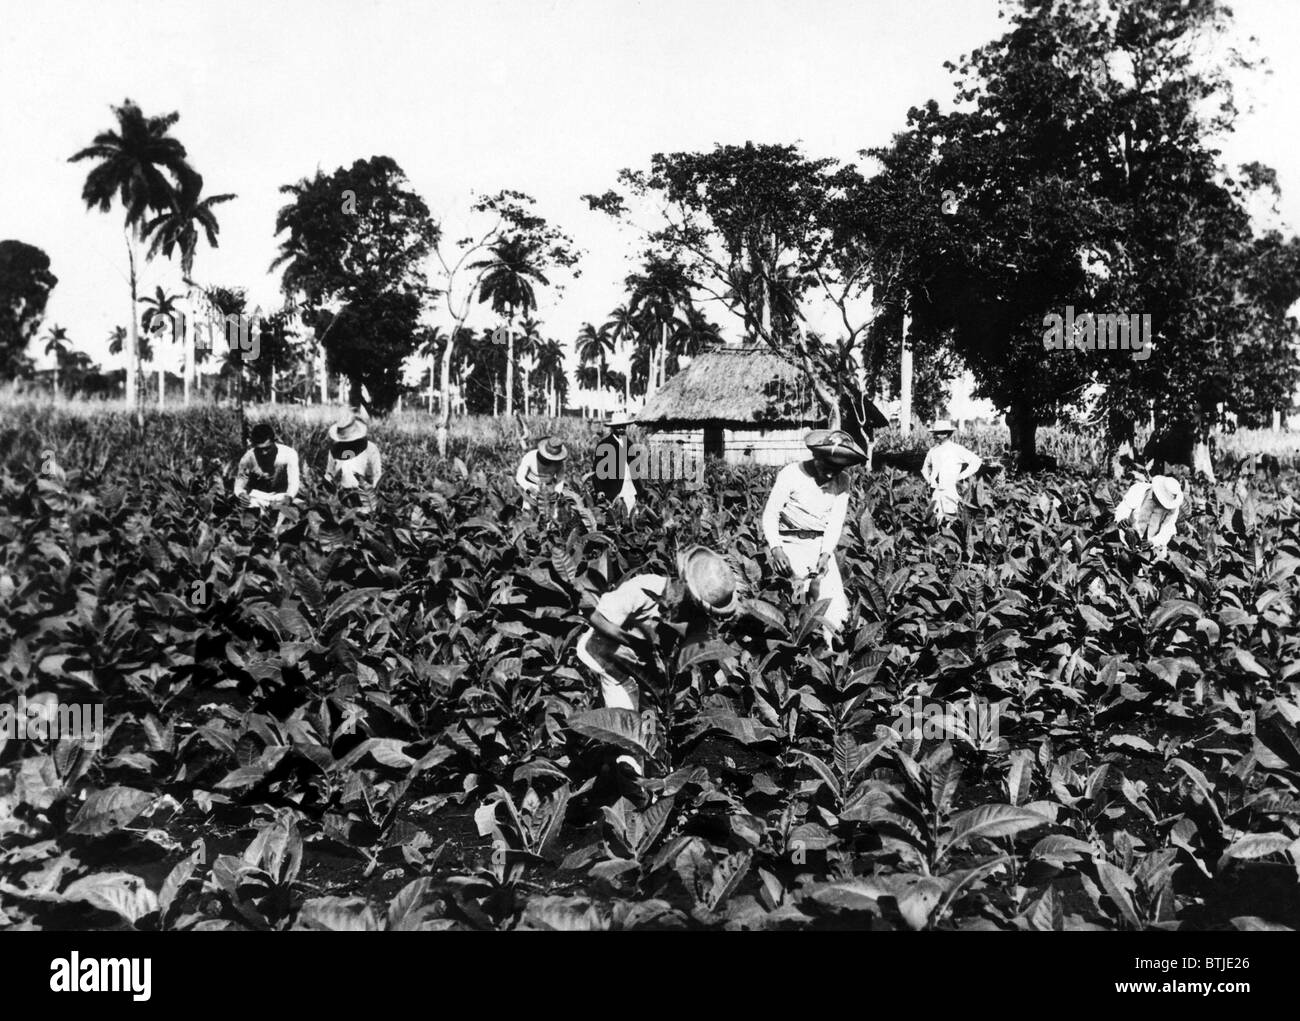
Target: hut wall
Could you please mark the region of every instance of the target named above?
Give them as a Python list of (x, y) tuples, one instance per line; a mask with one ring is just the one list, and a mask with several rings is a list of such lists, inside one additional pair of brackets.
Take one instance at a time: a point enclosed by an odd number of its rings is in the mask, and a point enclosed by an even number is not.
[(731, 464), (750, 464), (782, 466), (806, 456), (807, 449), (804, 443), (805, 427), (785, 427), (725, 430), (726, 461)]
[[(721, 429), (725, 460), (731, 464), (747, 464), (783, 466), (806, 455), (806, 449), (803, 439), (807, 431), (805, 426), (782, 426), (767, 428)], [(679, 446), (686, 456), (702, 456), (705, 450), (705, 425), (693, 428), (676, 427), (669, 429), (646, 428), (644, 441), (653, 448), (657, 446)]]

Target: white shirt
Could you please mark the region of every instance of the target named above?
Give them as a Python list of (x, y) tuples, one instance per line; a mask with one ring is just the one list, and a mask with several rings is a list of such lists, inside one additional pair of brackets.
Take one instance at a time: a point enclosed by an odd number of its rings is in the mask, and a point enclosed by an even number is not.
[(1178, 509), (1168, 510), (1156, 500), (1150, 482), (1138, 482), (1131, 486), (1115, 510), (1116, 522), (1122, 522), (1129, 518), (1139, 537), (1149, 539), (1154, 547), (1165, 547), (1173, 536), (1178, 515)]
[(922, 468), (922, 476), (935, 492), (952, 497), (957, 497), (957, 483), (977, 473), (983, 463), (979, 455), (951, 439), (947, 439), (928, 450)]
[(777, 476), (763, 513), (762, 526), (764, 537), (770, 547), (783, 546), (781, 531), (790, 530), (823, 532), (820, 554), (832, 553), (840, 541), (848, 507), (849, 481), (846, 472), (842, 472), (820, 483), (811, 475), (803, 462), (794, 462), (781, 469)]
[(269, 470), (264, 470), (258, 462), (255, 451), (251, 448), (242, 456), (237, 469), (234, 490), (236, 496), (248, 493), (251, 500), (258, 503), (277, 502), (282, 499), (292, 499), (297, 496), (300, 486), (300, 471), (298, 454), (292, 447), (277, 443), (275, 457)]
[[(537, 450), (533, 449), (524, 454), (519, 464), (516, 475), (516, 481), (519, 486), (526, 494), (533, 495), (539, 491), (542, 476), (539, 470), (539, 460)], [(556, 475), (554, 489), (557, 494), (565, 491), (563, 478)]]

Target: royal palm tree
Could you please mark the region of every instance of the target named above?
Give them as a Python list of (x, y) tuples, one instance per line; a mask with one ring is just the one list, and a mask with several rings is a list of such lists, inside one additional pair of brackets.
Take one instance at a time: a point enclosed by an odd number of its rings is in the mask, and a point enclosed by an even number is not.
[(424, 341), (418, 349), (419, 353), (427, 357), (428, 361), (428, 394), (427, 401), (429, 414), (433, 414), (433, 406), (436, 374), (435, 367), (439, 361), (447, 340), (447, 335), (439, 326), (434, 326), (424, 331)]
[(539, 345), (537, 356), (537, 368), (545, 377), (548, 402), (548, 414), (553, 417), (558, 416), (562, 407), (562, 399), (567, 382), (565, 374), (565, 353), (563, 347), (555, 339), (546, 339)]
[(520, 323), (521, 337), (516, 353), (520, 360), (525, 364), (523, 389), (524, 405), (523, 413), (526, 417), (530, 412), (531, 402), (531, 382), (537, 369), (539, 351), (544, 342), (541, 333), (541, 323), (525, 315)]
[(631, 370), (632, 352), (645, 325), (635, 316), (625, 302), (614, 309), (605, 327), (609, 332), (612, 343), (626, 354), (629, 369), (624, 373), (624, 394), (625, 410), (631, 403)]
[(136, 374), (139, 369), (139, 342), (136, 317), (137, 291), (135, 244), (143, 239), (142, 231), (151, 213), (160, 213), (177, 205), (179, 191), (197, 176), (186, 161), (186, 150), (180, 141), (168, 134), (179, 118), (178, 112), (159, 117), (146, 117), (135, 103), (128, 99), (113, 109), (117, 127), (96, 135), (91, 145), (70, 156), (70, 163), (90, 159), (98, 161), (87, 176), (81, 195), (87, 206), (108, 213), (116, 197), (125, 212), (124, 229), (128, 253), (131, 296), (130, 337), (126, 383), (128, 405), (135, 408), (138, 423), (143, 424), (143, 411), (136, 403)]
[(605, 373), (607, 366), (607, 355), (613, 352), (613, 341), (607, 326), (602, 326), (598, 329), (589, 323), (584, 323), (578, 334), (576, 344), (580, 365), (595, 364), (597, 375), (597, 390), (602, 402), (605, 389)]
[[(154, 296), (142, 298), (140, 303), (146, 307), (141, 320), (141, 327), (145, 335), (160, 341), (175, 339), (174, 325), (176, 321), (178, 295), (168, 295), (162, 287), (157, 286)], [(160, 350), (160, 356), (156, 364), (159, 388), (158, 405), (162, 407), (165, 401), (165, 371)], [(165, 329), (169, 324), (174, 328), (163, 332), (156, 332), (160, 323)], [(185, 333), (190, 334), (188, 328)]]
[[(129, 339), (129, 334), (126, 328), (119, 325), (112, 330), (109, 335), (109, 354), (116, 355), (122, 353), (126, 346)], [(138, 337), (138, 348), (141, 361), (152, 361), (152, 348), (148, 337)]]
[(51, 325), (45, 336), (45, 353), (55, 355), (55, 363), (54, 390), (56, 394), (60, 392), (60, 372), (70, 347), (66, 329), (57, 325)]
[(689, 280), (679, 266), (671, 261), (651, 255), (639, 272), (629, 275), (624, 281), (629, 293), (628, 307), (632, 316), (647, 325), (639, 340), (650, 344), (650, 376), (647, 393), (663, 383), (670, 336), (680, 311), (683, 315), (692, 305)]
[[(182, 275), (192, 295), (194, 286), (191, 280), (194, 260), (200, 236), (205, 237), (210, 247), (218, 247), (219, 226), (213, 207), (238, 197), (230, 192), (201, 199), (203, 178), (196, 173), (187, 179), (175, 205), (151, 220), (144, 226), (142, 236), (152, 240), (147, 255), (151, 258), (160, 253), (170, 259), (175, 251), (180, 252)], [(185, 346), (183, 354), (183, 398), (186, 405), (190, 404), (192, 379), (195, 365), (192, 328), (187, 328), (181, 338)]]
[(537, 307), (534, 282), (547, 286), (549, 281), (536, 264), (537, 246), (517, 236), (511, 236), (490, 247), (491, 257), (471, 264), (470, 269), (483, 270), (479, 296), (480, 303), (489, 302), (495, 312), (505, 315), (509, 334), (505, 373), (506, 415), (513, 415), (514, 337), (511, 329), (516, 312), (525, 315)]

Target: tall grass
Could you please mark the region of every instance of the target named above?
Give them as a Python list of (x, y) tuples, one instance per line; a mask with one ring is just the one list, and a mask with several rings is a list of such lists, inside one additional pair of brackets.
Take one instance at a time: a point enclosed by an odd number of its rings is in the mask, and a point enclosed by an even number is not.
[[(92, 464), (123, 451), (111, 451), (103, 438), (111, 436), (125, 446), (135, 442), (124, 399), (90, 400), (43, 394), (15, 394), (12, 387), (0, 387), (0, 456), (10, 459), (19, 447), (31, 454), (51, 448), (71, 468), (84, 451)], [(145, 406), (145, 435), (166, 433), (174, 446), (168, 453), (175, 456), (215, 450), (213, 440), (235, 457), (241, 442), (235, 409), (199, 401), (189, 408)], [(249, 405), (245, 410), (248, 422), (271, 421), (283, 441), (295, 445), (304, 456), (325, 446), (327, 427), (348, 412), (339, 405)], [(487, 451), (506, 453), (521, 450), (519, 425), (504, 416), (454, 416), (450, 422), (449, 455), (471, 458)], [(1051, 425), (1037, 430), (1039, 452), (1055, 457), (1061, 466), (1098, 474), (1104, 470), (1104, 436)], [(1218, 434), (1217, 456), (1237, 460), (1253, 454), (1274, 454), (1282, 464), (1300, 466), (1300, 432), (1245, 429)], [(401, 437), (404, 445), (433, 448), (438, 419), (421, 410), (404, 410), (372, 422), (372, 433), (381, 445)], [(598, 420), (529, 416), (525, 421), (531, 445), (545, 435), (560, 438), (576, 452), (587, 450), (602, 430)], [(978, 426), (958, 432), (956, 439), (985, 457), (1000, 457), (1009, 443), (1009, 432), (1004, 426)], [(930, 444), (930, 435), (922, 430), (904, 438), (894, 428), (876, 434), (877, 448), (883, 451), (922, 450)], [(1146, 440), (1146, 432), (1138, 431), (1138, 450)], [(167, 430), (159, 428), (164, 418), (173, 421)], [(641, 438), (634, 426), (632, 439)]]

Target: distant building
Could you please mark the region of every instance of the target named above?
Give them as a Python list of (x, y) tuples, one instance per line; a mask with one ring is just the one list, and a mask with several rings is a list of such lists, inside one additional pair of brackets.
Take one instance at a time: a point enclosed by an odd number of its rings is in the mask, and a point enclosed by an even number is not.
[[(809, 429), (827, 426), (826, 416), (802, 371), (764, 346), (720, 346), (704, 352), (647, 399), (636, 420), (650, 445), (679, 445), (684, 454), (720, 457), (733, 464), (784, 465), (806, 455), (804, 437)], [(870, 430), (884, 426), (885, 418), (870, 402), (864, 402)], [(846, 414), (844, 428), (853, 430)]]

